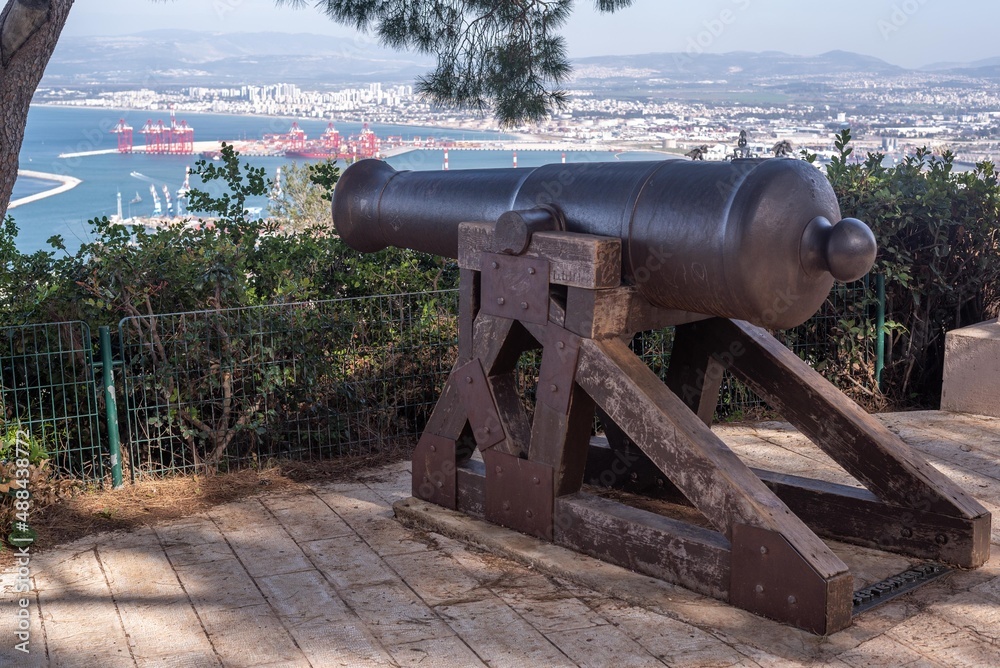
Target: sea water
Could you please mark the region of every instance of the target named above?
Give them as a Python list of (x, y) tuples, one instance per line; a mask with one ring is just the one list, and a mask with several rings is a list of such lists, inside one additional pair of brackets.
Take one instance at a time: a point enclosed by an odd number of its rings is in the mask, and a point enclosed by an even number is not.
[[(115, 149), (118, 137), (109, 131), (123, 118), (134, 129), (135, 144), (142, 145), (143, 139), (138, 131), (148, 120), (169, 122), (169, 111), (110, 110), (31, 106), (20, 156), (20, 169), (71, 176), (83, 181), (72, 190), (9, 210), (20, 230), (17, 246), (23, 253), (50, 248), (46, 240), (54, 235), (62, 236), (70, 253), (92, 237), (88, 220), (117, 213), (117, 193), (121, 193), (124, 217), (153, 215), (153, 199), (148, 191), (153, 185), (165, 211), (162, 188), (165, 184), (175, 204), (187, 167), (194, 168), (198, 155), (105, 154), (63, 158), (59, 155)], [(236, 141), (260, 139), (265, 133), (287, 133), (293, 118), (184, 113), (177, 115), (195, 129), (195, 141), (217, 140)], [(397, 135), (408, 141), (416, 137), (489, 142), (513, 139), (497, 133), (412, 126), (376, 125), (371, 128), (381, 137)], [(512, 167), (513, 152), (496, 150), (450, 150), (449, 169), (496, 168)], [(387, 159), (388, 163), (399, 169), (441, 170), (444, 162), (442, 149), (420, 149)], [(566, 162), (659, 159), (666, 156), (656, 152), (616, 153), (604, 150), (566, 152)], [(530, 167), (559, 162), (563, 152), (530, 150), (518, 153), (518, 167)], [(22, 176), (15, 184), (12, 201), (34, 194), (59, 184)], [(243, 161), (264, 169), (272, 179), (277, 169), (294, 161), (287, 157), (247, 157)], [(295, 119), (310, 138), (317, 138), (325, 131), (328, 121)], [(336, 127), (343, 137), (361, 132), (360, 123), (337, 123)], [(266, 208), (266, 199), (247, 204)], [(192, 177), (191, 186), (202, 186), (197, 178)]]

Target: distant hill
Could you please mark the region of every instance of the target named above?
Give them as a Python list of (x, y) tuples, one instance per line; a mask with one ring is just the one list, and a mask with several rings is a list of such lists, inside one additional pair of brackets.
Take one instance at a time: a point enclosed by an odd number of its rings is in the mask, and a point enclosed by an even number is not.
[[(410, 83), (433, 67), (435, 59), (415, 54), (394, 52), (364, 39), (345, 40), (327, 36), (265, 32), (251, 33), (215, 33), (200, 31), (154, 30), (123, 36), (66, 36), (61, 39), (46, 72), (42, 86), (85, 86), (126, 88), (193, 85), (218, 86), (285, 82), (311, 86), (356, 84), (377, 81), (385, 83)], [(574, 61), (574, 86), (603, 81), (657, 81), (668, 85), (723, 80), (732, 83), (774, 78), (815, 80), (846, 73), (874, 76), (891, 76), (910, 71), (874, 57), (843, 51), (832, 51), (814, 56), (798, 56), (776, 51), (705, 54), (675, 52), (581, 58)], [(971, 63), (937, 63), (926, 66), (920, 71), (1000, 78), (1000, 57)]]
[(816, 56), (798, 56), (777, 51), (733, 52), (721, 54), (673, 52), (620, 56), (600, 56), (575, 60), (578, 79), (585, 79), (592, 69), (614, 68), (627, 74), (630, 71), (646, 71), (648, 76), (691, 81), (701, 79), (730, 79), (793, 76), (820, 76), (844, 73), (865, 73), (875, 75), (898, 74), (907, 70), (876, 58), (843, 51), (832, 51)]
[(165, 85), (241, 85), (251, 81), (255, 83), (340, 84), (375, 81), (387, 82), (410, 82), (434, 64), (432, 60), (412, 54), (400, 54), (361, 40), (343, 40), (328, 36), (263, 32), (259, 33), (215, 33), (194, 31), (154, 30), (123, 36), (66, 36), (61, 39), (46, 72), (42, 86), (79, 85), (89, 84), (122, 87)]

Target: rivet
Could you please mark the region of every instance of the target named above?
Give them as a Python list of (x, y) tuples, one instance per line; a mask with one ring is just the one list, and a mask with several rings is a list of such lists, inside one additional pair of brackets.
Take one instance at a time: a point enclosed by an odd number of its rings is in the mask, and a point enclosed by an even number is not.
[(431, 445), (430, 447), (430, 451), (432, 452), (436, 452), (436, 447), (435, 445)]
[(439, 481), (437, 483), (437, 487), (440, 488), (444, 487), (443, 486), (443, 482)]
[(550, 387), (550, 391), (554, 393), (558, 391), (558, 386), (555, 384), (551, 384)]
[(521, 302), (520, 304), (520, 308), (523, 310), (527, 310), (528, 308), (528, 303), (526, 302)]
[(473, 382), (473, 380), (471, 376), (467, 376), (465, 379), (468, 384), (472, 384)]
[(556, 346), (560, 349), (564, 349), (565, 348), (565, 344), (563, 341), (559, 341)]
[(766, 555), (768, 552), (768, 550), (766, 546), (761, 546), (760, 548), (760, 552), (762, 555)]
[(536, 269), (532, 267), (531, 266), (528, 270), (528, 272), (531, 276), (532, 275), (536, 274)]
[(502, 467), (500, 466), (496, 466), (495, 469), (496, 474), (502, 474)]
[(759, 594), (763, 593), (764, 589), (763, 585), (759, 584), (755, 587), (755, 592)]
[(913, 533), (912, 529), (908, 528), (909, 527), (905, 527), (901, 529), (900, 533), (902, 537), (908, 538), (912, 537)]
[(935, 538), (936, 543), (940, 545), (944, 545), (948, 543), (948, 536), (944, 534), (937, 534)]
[(487, 426), (486, 428), (485, 426), (483, 430), (486, 435), (492, 434), (491, 433), (491, 428)]
[(499, 305), (503, 305), (505, 304), (505, 300), (503, 297), (499, 297), (498, 299), (497, 297), (497, 304)]
[(533, 484), (537, 485), (540, 484), (540, 481), (538, 477), (533, 477)]
[(634, 482), (638, 480), (638, 475), (636, 472), (632, 472), (630, 475), (630, 480)]
[(794, 605), (797, 601), (795, 596), (794, 595), (790, 595), (789, 597), (788, 595), (787, 601), (789, 605)]
[(498, 269), (499, 266), (497, 262), (495, 261), (494, 260), (491, 264), (492, 268), (494, 269)]
[(430, 482), (429, 481), (429, 477), (428, 476), (424, 476), (423, 478), (423, 482), (426, 483)]
[(529, 509), (530, 510), (526, 510), (526, 517), (529, 519), (533, 518), (533, 511)]
[(502, 503), (502, 508), (505, 512), (510, 510), (510, 504), (507, 500)]

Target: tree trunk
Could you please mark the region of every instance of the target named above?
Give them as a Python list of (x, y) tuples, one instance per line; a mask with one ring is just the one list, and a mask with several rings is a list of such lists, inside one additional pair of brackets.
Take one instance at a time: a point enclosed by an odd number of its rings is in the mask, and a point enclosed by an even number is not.
[(9, 0), (0, 15), (0, 219), (6, 214), (18, 168), (18, 155), (22, 144), (30, 102), (53, 52), (74, 0)]

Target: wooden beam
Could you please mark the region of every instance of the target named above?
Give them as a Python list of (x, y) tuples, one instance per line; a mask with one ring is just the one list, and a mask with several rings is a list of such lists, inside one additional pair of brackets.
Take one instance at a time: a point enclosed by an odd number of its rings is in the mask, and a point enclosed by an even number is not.
[(475, 319), (478, 315), (480, 307), (480, 272), (460, 268), (459, 305), (459, 366), (472, 360), (473, 352), (473, 340)]
[(719, 359), (719, 354), (704, 342), (698, 334), (697, 328), (690, 325), (683, 325), (675, 328), (673, 345), (665, 380), (666, 385), (707, 425), (711, 426), (718, 402), (721, 385), (726, 366), (724, 360)]
[(676, 310), (654, 307), (639, 292), (635, 286), (622, 286), (617, 288), (598, 290), (591, 290), (572, 287), (568, 288), (565, 327), (585, 338), (599, 339), (631, 336), (637, 332), (664, 328), (704, 319), (709, 316)]
[(985, 508), (929, 463), (917, 452), (875, 418), (871, 416), (762, 328), (740, 321), (714, 319), (693, 325), (699, 336), (711, 341), (717, 349), (733, 351), (732, 371), (798, 429), (882, 500), (893, 505), (924, 510), (971, 519), (987, 514)]
[(971, 519), (944, 515), (920, 509), (895, 506), (884, 503), (868, 490), (790, 475), (754, 469), (754, 473), (799, 517), (820, 535), (845, 542), (926, 559), (932, 559), (963, 568), (974, 568), (982, 565), (988, 560), (990, 548), (990, 514)]
[[(553, 283), (591, 289), (601, 289), (617, 287), (621, 284), (621, 240), (616, 238), (564, 232), (541, 232), (533, 235), (531, 242), (524, 256), (545, 258), (551, 262), (549, 281)], [(482, 252), (491, 252), (494, 223), (466, 222), (459, 225), (459, 268), (478, 271), (482, 269)]]
[(730, 568), (730, 545), (728, 539), (716, 532), (582, 492), (556, 498), (554, 518), (554, 541), (558, 544), (614, 564), (683, 586), (694, 591), (722, 600), (728, 600)]
[(820, 578), (828, 579), (848, 571), (847, 566), (775, 496), (717, 436), (631, 352), (623, 341), (612, 339), (604, 341), (583, 340), (580, 352), (578, 383), (611, 417), (721, 533), (729, 536), (735, 523), (759, 527), (782, 534)]

